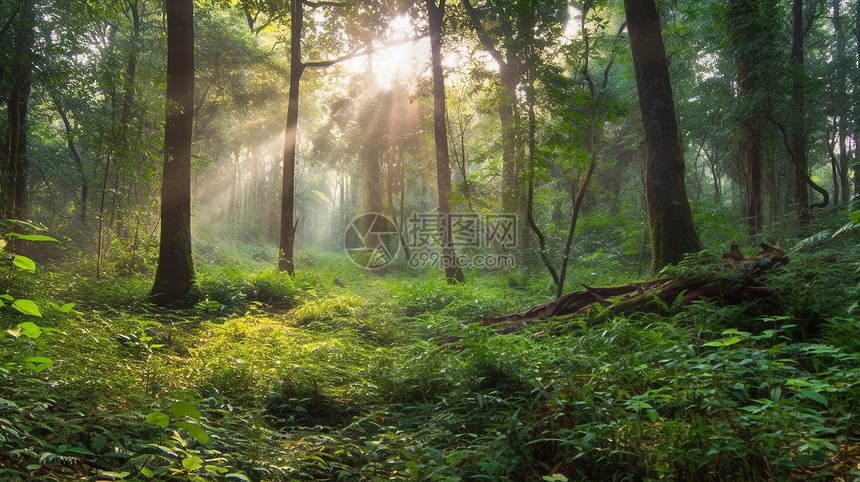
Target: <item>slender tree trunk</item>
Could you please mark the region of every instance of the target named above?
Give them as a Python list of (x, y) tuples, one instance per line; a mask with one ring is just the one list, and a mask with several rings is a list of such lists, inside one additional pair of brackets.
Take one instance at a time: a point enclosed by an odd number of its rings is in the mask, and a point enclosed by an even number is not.
[(839, 144), (837, 140), (830, 141), (832, 138), (839, 135), (836, 121), (834, 122), (834, 130), (832, 133), (828, 122), (828, 127), (826, 137), (828, 149), (828, 153), (831, 161), (831, 170), (833, 193), (834, 205), (838, 204), (841, 197), (840, 189), (841, 190), (840, 162), (835, 151), (835, 146)]
[(193, 123), (194, 81), (194, 43), (193, 0), (171, 0), (166, 2), (168, 51), (167, 66), (167, 99), (165, 133), (165, 148), (161, 197), (161, 238), (158, 264), (150, 299), (157, 305), (166, 306), (186, 305), (191, 301), (194, 284), (194, 271), (191, 247), (190, 212), (191, 204), (191, 143)]
[(668, 69), (658, 16), (654, 0), (624, 0), (640, 108), (644, 131), (645, 157), (645, 180), (652, 248), (652, 273), (656, 273), (667, 264), (676, 263), (682, 259), (684, 254), (699, 251), (702, 247), (694, 226), (685, 186), (684, 167), (679, 130), (676, 118)]
[(11, 87), (7, 101), (7, 132), (0, 158), (0, 217), (24, 220), (27, 216), (27, 190), (28, 176), (27, 137), (30, 95), (31, 91), (31, 74), (33, 66), (33, 49), (35, 38), (35, 6), (33, 0), (22, 0), (18, 2), (17, 19), (13, 27), (14, 49), (15, 53), (10, 71), (12, 78)]
[(303, 15), (302, 0), (291, 0), (290, 76), (288, 97), (289, 101), (285, 136), (282, 190), (279, 255), (278, 264), (278, 269), (294, 275), (295, 213), (294, 201), (295, 197), (295, 163), (297, 143), (297, 131), (299, 108), (299, 95), (300, 81), (305, 67), (301, 60), (301, 35), (303, 23)]
[(501, 123), (502, 141), (502, 211), (509, 213), (520, 213), (520, 193), (519, 166), (518, 145), (520, 141), (517, 111), (516, 106), (516, 91), (520, 75), (506, 63), (500, 66), (500, 79), (503, 90), (503, 98), (496, 110)]
[(563, 294), (569, 260), (576, 227), (584, 199), (596, 167), (597, 161), (597, 151), (598, 141), (602, 127), (597, 109), (597, 92), (589, 71), (589, 61), (591, 50), (589, 32), (586, 22), (587, 10), (582, 13), (580, 28), (584, 42), (583, 64), (582, 71), (589, 89), (590, 101), (588, 108), (591, 119), (584, 129), (583, 146), (587, 151), (589, 156), (589, 166), (585, 174), (571, 191), (573, 206), (569, 228), (563, 256), (556, 296), (560, 298)]
[(743, 167), (747, 171), (748, 177), (745, 187), (746, 202), (744, 214), (747, 220), (749, 233), (754, 236), (761, 232), (763, 225), (763, 206), (761, 197), (762, 189), (762, 138), (761, 134), (762, 126), (760, 114), (754, 112), (741, 122), (741, 138), (739, 148), (742, 159)]
[(563, 289), (561, 278), (549, 258), (545, 235), (537, 224), (534, 215), (534, 191), (536, 156), (536, 121), (534, 91), (534, 77), (533, 66), (530, 62), (526, 73), (527, 95), (528, 135), (528, 159), (530, 172), (528, 178), (526, 214), (527, 224), (538, 239), (540, 257), (542, 262), (549, 272), (558, 291)]
[(839, 190), (834, 192), (834, 204), (847, 203), (850, 199), (850, 181), (849, 176), (850, 158), (847, 146), (848, 131), (847, 126), (848, 122), (847, 79), (847, 69), (842, 67), (849, 64), (845, 61), (846, 53), (845, 45), (846, 41), (840, 11), (840, 0), (833, 0), (832, 5), (833, 13), (832, 22), (835, 33), (836, 90), (834, 102), (834, 116), (837, 133), (837, 143), (839, 147), (838, 162)]
[(596, 154), (592, 151), (590, 154), (591, 159), (586, 173), (582, 181), (577, 194), (574, 200), (573, 210), (566, 243), (565, 248), (556, 296), (559, 298), (563, 295), (563, 291), (565, 282), (567, 269), (569, 262), (570, 254), (580, 211), (587, 190), (596, 167)]
[(76, 166), (80, 180), (81, 185), (80, 204), (80, 221), (82, 226), (86, 226), (87, 214), (87, 209), (89, 185), (85, 169), (81, 158), (74, 142), (74, 135), (73, 128), (67, 114), (58, 96), (53, 94), (52, 99), (64, 125), (67, 141), (67, 146), (72, 156)]
[[(481, 16), (470, 0), (464, 0), (462, 3), (485, 51), (493, 57), (499, 68), (499, 79), (501, 87), (500, 98), (496, 111), (501, 124), (502, 172), (501, 206), (504, 212), (519, 214), (523, 212), (524, 207), (520, 201), (522, 192), (520, 177), (520, 164), (522, 158), (519, 147), (523, 139), (519, 125), (520, 119), (516, 93), (523, 76), (523, 67), (515, 52), (511, 50), (503, 53), (497, 46), (498, 40), (494, 41), (483, 26)], [(529, 236), (518, 236), (520, 240), (527, 240)]]
[(742, 112), (739, 122), (739, 173), (743, 173), (742, 196), (744, 200), (743, 214), (747, 221), (749, 234), (754, 236), (761, 232), (763, 224), (762, 179), (762, 128), (766, 93), (762, 92), (763, 88), (760, 72), (765, 58), (759, 45), (764, 41), (768, 46), (771, 38), (759, 28), (770, 20), (763, 20), (768, 15), (761, 10), (770, 10), (771, 4), (767, 3), (765, 8), (758, 0), (730, 0), (727, 5), (725, 22), (728, 36), (735, 51), (735, 63), (738, 86), (738, 100)]
[(438, 7), (435, 0), (425, 0), (428, 12), (431, 48), (433, 84), (432, 89), (434, 101), (434, 133), (436, 157), (436, 175), (437, 183), (439, 224), (442, 252), (442, 263), (444, 267), (447, 279), (452, 282), (464, 282), (465, 278), (457, 258), (453, 243), (450, 227), (451, 222), (449, 196), (452, 188), (450, 160), (445, 122), (446, 116), (445, 111), (446, 105), (444, 82), (444, 74), (442, 69), (441, 52), (443, 21), (446, 0), (439, 0)]
[(714, 203), (721, 206), (723, 201), (722, 196), (722, 189), (720, 181), (720, 174), (717, 154), (715, 149), (713, 154), (710, 154), (706, 149), (704, 154), (708, 163), (708, 168), (713, 180), (714, 190)]
[[(860, 194), (860, 151), (855, 146), (853, 164), (854, 176), (854, 194)], [(855, 9), (855, 27), (854, 31), (855, 35), (855, 43), (857, 47), (857, 60), (860, 61), (860, 6)], [(854, 126), (854, 136), (855, 142), (860, 140), (860, 111), (855, 111)]]
[(806, 131), (805, 126), (804, 63), (804, 43), (803, 0), (793, 0), (792, 17), (793, 24), (790, 63), (790, 73), (792, 77), (792, 101), (793, 117), (790, 140), (792, 150), (794, 158), (794, 200), (796, 204), (796, 215), (799, 228), (803, 232), (807, 231), (810, 220), (809, 199), (807, 184), (807, 168), (808, 170)]

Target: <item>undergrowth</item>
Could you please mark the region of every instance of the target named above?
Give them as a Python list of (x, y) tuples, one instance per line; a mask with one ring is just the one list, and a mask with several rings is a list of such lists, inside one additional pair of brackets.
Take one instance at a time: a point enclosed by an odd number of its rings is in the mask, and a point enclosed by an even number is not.
[[(77, 301), (73, 310), (44, 309), (40, 318), (1, 307), (6, 332), (0, 341), (0, 477), (4, 480), (557, 480), (847, 480), (859, 477), (860, 439), (860, 255), (855, 234), (849, 232), (818, 251), (799, 250), (765, 278), (767, 299), (724, 308), (705, 300), (664, 314), (638, 313), (608, 319), (599, 315), (538, 322), (506, 335), (480, 323), (484, 317), (519, 311), (550, 299), (538, 271), (472, 273), (466, 285), (450, 285), (438, 273), (397, 271), (382, 275), (362, 271), (340, 255), (304, 252), (300, 271), (292, 278), (257, 264), (268, 252), (253, 246), (249, 265), (208, 245), (198, 266), (198, 284), (204, 300), (185, 312), (167, 312), (146, 304), (146, 280), (58, 275), (57, 271), (27, 273), (1, 269), (9, 295), (30, 298), (41, 307)], [(676, 275), (699, 276), (712, 272), (718, 257), (709, 251), (675, 268)]]

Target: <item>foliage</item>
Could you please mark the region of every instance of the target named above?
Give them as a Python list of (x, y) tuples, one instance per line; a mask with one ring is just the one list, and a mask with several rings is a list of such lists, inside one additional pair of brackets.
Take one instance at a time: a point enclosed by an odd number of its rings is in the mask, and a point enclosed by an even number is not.
[[(200, 303), (184, 311), (159, 310), (147, 302), (157, 245), (164, 106), (163, 4), (152, 0), (104, 2), (39, 1), (28, 119), (28, 217), (39, 222), (0, 221), (0, 480), (662, 480), (855, 479), (858, 473), (860, 317), (860, 215), (850, 199), (850, 106), (857, 105), (852, 23), (807, 2), (806, 111), (810, 175), (839, 184), (840, 205), (814, 212), (809, 232), (799, 232), (793, 214), (789, 157), (771, 120), (761, 122), (763, 231), (750, 236), (743, 214), (750, 174), (739, 168), (739, 121), (763, 104), (778, 122), (792, 121), (786, 12), (765, 1), (759, 15), (740, 15), (757, 2), (669, 2), (660, 8), (685, 152), (687, 188), (705, 250), (663, 270), (661, 277), (702, 277), (731, 285), (740, 274), (714, 268), (733, 242), (746, 251), (781, 238), (791, 261), (766, 275), (758, 301), (723, 307), (718, 300), (661, 305), (661, 314), (599, 315), (539, 322), (509, 334), (481, 325), (483, 317), (521, 311), (554, 298), (555, 290), (542, 265), (537, 241), (520, 229), (515, 268), (470, 271), (464, 284), (451, 284), (437, 271), (411, 269), (401, 256), (383, 272), (367, 273), (344, 258), (342, 228), (367, 202), (373, 184), (387, 216), (429, 212), (436, 201), (427, 71), (416, 4), (369, 2), (350, 12), (323, 1), (306, 17), (303, 44), (308, 62), (338, 57), (348, 44), (371, 46), (332, 68), (306, 71), (300, 105), (296, 198), (297, 273), (291, 277), (276, 271), (283, 123), (286, 107), (287, 12), (284, 1), (196, 2), (196, 88), (193, 151), (193, 249)], [(567, 287), (619, 284), (640, 278), (649, 257), (638, 117), (623, 9), (612, 3), (521, 2), (473, 2), (488, 37), (515, 78), (514, 92), (504, 92), (498, 65), (462, 4), (448, 4), (445, 49), (455, 212), (476, 214), (501, 213), (504, 176), (535, 181), (534, 217), (547, 236), (551, 263), (569, 262)], [(0, 45), (0, 131), (7, 133), (15, 54), (11, 40)], [(582, 204), (570, 253), (564, 251), (573, 203), (591, 159), (598, 163)], [(525, 173), (527, 105), (536, 102), (536, 173)], [(748, 96), (738, 96), (744, 66), (765, 80)], [(0, 5), (3, 26), (15, 19), (14, 1)], [(534, 86), (524, 87), (525, 67), (537, 67)], [(525, 186), (513, 183), (511, 196), (525, 199)], [(499, 117), (510, 106), (509, 126)]]
[[(479, 324), (482, 316), (523, 309), (543, 299), (544, 282), (531, 281), (527, 270), (472, 277), (466, 285), (451, 285), (437, 273), (393, 273), (383, 277), (355, 269), (344, 256), (304, 254), (316, 272), (298, 272), (295, 281), (272, 272), (225, 268), (203, 288), (213, 301), (233, 291), (250, 297), (223, 310), (200, 307), (176, 314), (124, 302), (148, 287), (117, 283), (95, 301), (75, 306), (83, 311), (50, 318), (50, 324), (18, 323), (0, 343), (4, 358), (21, 361), (0, 367), (0, 460), (5, 478), (41, 481), (94, 472), (105, 478), (132, 480), (312, 480), (316, 479), (487, 480), (588, 480), (622, 477), (641, 479), (722, 479), (855, 477), (853, 442), (860, 430), (855, 414), (860, 398), (860, 342), (857, 338), (860, 259), (856, 246), (841, 236), (831, 240), (841, 248), (819, 256), (799, 253), (767, 279), (772, 304), (720, 307), (707, 301), (668, 313), (542, 321), (519, 333), (501, 334)], [(720, 253), (702, 252), (665, 274), (695, 276), (708, 273)], [(282, 304), (286, 296), (252, 301), (253, 288), (265, 286), (274, 293), (290, 293), (292, 305)], [(94, 293), (92, 284), (77, 282), (63, 292)], [(202, 266), (204, 272), (219, 273), (215, 266)]]

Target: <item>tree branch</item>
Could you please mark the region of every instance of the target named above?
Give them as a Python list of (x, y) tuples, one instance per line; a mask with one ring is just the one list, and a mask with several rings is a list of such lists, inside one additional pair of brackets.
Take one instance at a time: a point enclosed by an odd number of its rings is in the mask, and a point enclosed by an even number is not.
[(785, 147), (793, 164), (801, 170), (805, 178), (805, 182), (814, 190), (820, 193), (823, 197), (822, 203), (813, 204), (809, 207), (816, 208), (825, 208), (829, 203), (829, 195), (828, 191), (818, 185), (811, 179), (805, 166), (802, 166), (796, 158), (795, 154), (790, 144), (785, 128), (775, 119), (769, 114), (765, 117), (776, 126), (782, 135)]
[(470, 0), (463, 0), (462, 2), (465, 9), (472, 22), (472, 23), (480, 42), (488, 53), (494, 58), (500, 66), (505, 66), (506, 64), (502, 53), (498, 50), (481, 24), (480, 14), (475, 9)]
[(370, 49), (366, 46), (358, 50), (346, 54), (336, 58), (322, 61), (302, 62), (301, 64), (303, 68), (325, 68), (347, 60), (367, 54)]

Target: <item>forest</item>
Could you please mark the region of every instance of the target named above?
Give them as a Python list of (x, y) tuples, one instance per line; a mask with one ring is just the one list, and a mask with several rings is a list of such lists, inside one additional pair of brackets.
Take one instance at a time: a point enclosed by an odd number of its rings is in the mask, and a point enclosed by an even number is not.
[(0, 19), (0, 481), (221, 481), (398, 480), (420, 481), (859, 480), (860, 474), (860, 6), (852, 0), (1, 0)]

